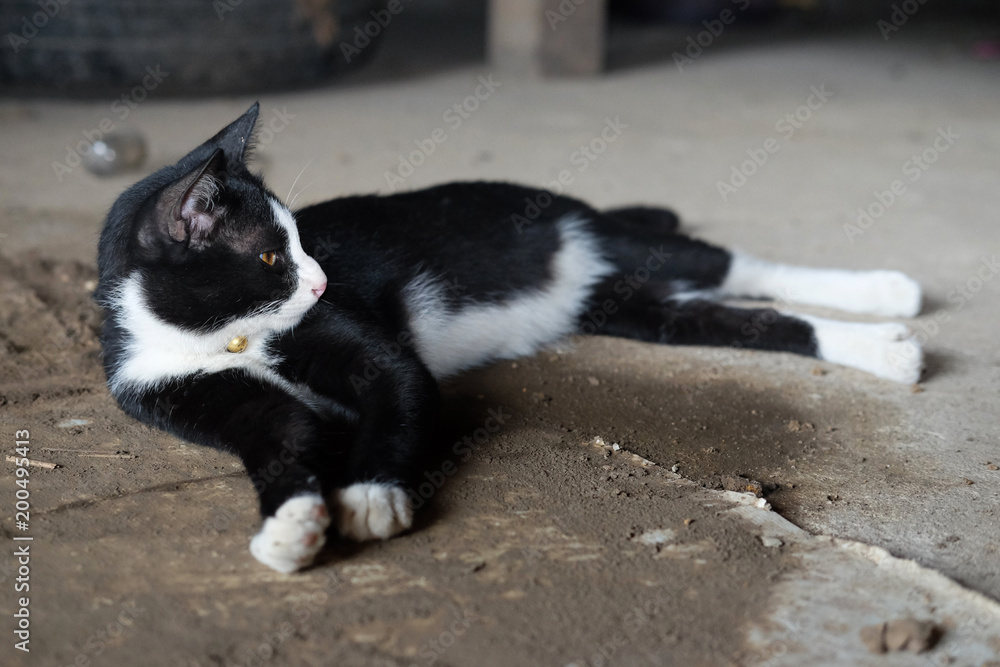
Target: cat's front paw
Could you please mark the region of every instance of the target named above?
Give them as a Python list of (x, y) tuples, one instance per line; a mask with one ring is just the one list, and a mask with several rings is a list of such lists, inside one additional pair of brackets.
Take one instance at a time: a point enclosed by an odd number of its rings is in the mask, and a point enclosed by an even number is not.
[(412, 527), (413, 511), (403, 490), (398, 486), (375, 483), (357, 483), (335, 492), (335, 517), (339, 532), (345, 537), (359, 541), (378, 539), (386, 539)]
[(323, 498), (318, 494), (311, 493), (293, 497), (281, 505), (274, 516), (266, 518), (260, 531), (250, 542), (250, 551), (258, 561), (280, 572), (287, 573), (293, 572), (309, 565), (325, 543), (325, 531), (330, 523), (330, 516)]

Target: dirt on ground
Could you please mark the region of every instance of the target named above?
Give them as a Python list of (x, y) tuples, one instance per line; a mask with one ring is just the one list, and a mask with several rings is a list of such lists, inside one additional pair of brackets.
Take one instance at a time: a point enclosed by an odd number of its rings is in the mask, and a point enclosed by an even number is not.
[[(97, 272), (92, 265), (28, 254), (0, 262), (0, 397), (6, 434), (30, 429), (30, 457), (58, 468), (31, 467), (32, 621), (38, 629), (25, 664), (259, 665), (601, 664), (655, 661), (668, 654), (677, 665), (739, 662), (742, 624), (766, 605), (768, 587), (786, 568), (780, 549), (769, 548), (722, 511), (728, 507), (701, 487), (761, 493), (785, 515), (804, 522), (839, 501), (839, 478), (862, 475), (886, 492), (909, 483), (879, 445), (872, 423), (892, 424), (892, 410), (862, 397), (822, 391), (820, 368), (783, 383), (725, 363), (725, 352), (666, 348), (604, 338), (573, 341), (565, 347), (474, 372), (442, 387), (449, 431), (442, 463), (415, 492), (425, 502), (414, 531), (385, 543), (360, 545), (332, 541), (317, 567), (295, 576), (278, 575), (254, 561), (246, 547), (258, 524), (253, 488), (235, 457), (182, 442), (131, 420), (117, 408), (104, 386), (98, 337), (100, 314), (91, 299)], [(868, 441), (871, 455), (845, 461), (846, 441)], [(11, 476), (2, 483), (4, 496), (14, 493)]]
[[(408, 190), (464, 178), (550, 184), (610, 118), (629, 128), (600, 158), (575, 172), (567, 192), (599, 207), (644, 204), (674, 207), (694, 235), (771, 260), (814, 266), (900, 269), (925, 288), (923, 314), (907, 323), (925, 339), (926, 371), (916, 391), (851, 370), (790, 355), (703, 348), (674, 348), (597, 338), (476, 371), (442, 387), (450, 430), (441, 463), (414, 492), (428, 496), (413, 531), (382, 544), (353, 545), (332, 538), (317, 567), (293, 576), (277, 575), (252, 559), (247, 544), (259, 526), (253, 487), (235, 457), (182, 442), (126, 418), (105, 390), (96, 333), (100, 316), (90, 299), (100, 220), (120, 193), (142, 175), (173, 161), (247, 108), (256, 98), (175, 100), (157, 91), (126, 119), (148, 139), (149, 161), (141, 171), (100, 179), (83, 170), (52, 171), (84, 137), (116, 116), (108, 100), (7, 100), (1, 105), (0, 224), (0, 433), (10, 456), (17, 430), (30, 429), (30, 457), (59, 467), (30, 469), (30, 523), (23, 532), (14, 519), (14, 463), (0, 481), (0, 535), (8, 546), (0, 560), (0, 629), (12, 644), (17, 605), (12, 537), (30, 535), (31, 654), (0, 648), (2, 665), (527, 665), (738, 664), (990, 664), (999, 652), (996, 607), (953, 590), (928, 592), (938, 576), (903, 560), (885, 568), (885, 553), (915, 561), (995, 600), (1000, 598), (997, 397), (1000, 393), (995, 267), (1000, 234), (988, 193), (995, 189), (996, 61), (970, 55), (992, 37), (990, 23), (955, 27), (911, 22), (887, 41), (872, 24), (841, 34), (748, 35), (754, 48), (739, 48), (738, 25), (682, 72), (670, 58), (699, 27), (674, 32), (612, 32), (610, 45), (656, 46), (663, 53), (597, 78), (527, 81), (487, 69), (482, 34), (449, 10), (447, 23), (413, 5), (392, 24), (415, 39), (390, 41), (363, 81), (260, 98), (263, 113), (294, 120), (258, 147), (268, 185), (297, 205), (383, 188), (388, 174), (488, 75), (504, 83), (404, 184)], [(858, 630), (909, 618), (940, 622), (947, 632), (931, 654), (871, 654)], [(736, 194), (720, 196), (719, 186), (805, 102), (816, 86), (833, 95)], [(960, 138), (861, 237), (846, 233), (863, 206), (871, 210), (911, 157), (929, 151), (942, 131)], [(773, 514), (754, 508), (758, 496), (814, 536), (803, 537)]]

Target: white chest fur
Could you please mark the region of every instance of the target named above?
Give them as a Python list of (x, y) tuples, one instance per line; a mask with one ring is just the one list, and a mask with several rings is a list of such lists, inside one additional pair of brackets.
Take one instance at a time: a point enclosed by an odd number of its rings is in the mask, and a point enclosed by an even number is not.
[[(243, 369), (256, 375), (271, 377), (276, 375), (272, 369), (276, 361), (268, 351), (269, 334), (263, 325), (264, 314), (242, 318), (221, 329), (207, 333), (188, 331), (162, 321), (147, 307), (139, 274), (134, 274), (123, 282), (116, 297), (114, 307), (119, 321), (128, 333), (128, 337), (123, 358), (110, 379), (113, 392), (127, 386), (136, 387), (151, 387), (159, 385), (174, 378), (233, 369)], [(242, 353), (232, 353), (227, 350), (228, 343), (237, 336), (247, 336), (247, 345)]]

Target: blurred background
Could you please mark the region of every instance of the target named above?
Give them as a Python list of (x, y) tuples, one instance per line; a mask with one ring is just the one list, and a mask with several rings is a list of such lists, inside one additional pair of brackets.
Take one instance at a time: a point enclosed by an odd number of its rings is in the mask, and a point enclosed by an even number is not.
[(536, 60), (539, 73), (558, 75), (614, 71), (671, 58), (673, 52), (684, 48), (692, 27), (707, 28), (714, 39), (729, 33), (720, 49), (746, 48), (762, 41), (801, 40), (874, 26), (886, 41), (902, 29), (933, 29), (944, 43), (963, 22), (973, 42), (970, 57), (998, 57), (994, 36), (983, 24), (1000, 18), (998, 5), (980, 0), (957, 0), (945, 3), (931, 0), (669, 0), (397, 0), (270, 0), (175, 0), (4, 0), (0, 5), (0, 26), (5, 42), (0, 61), (0, 82), (6, 95), (33, 94), (54, 97), (83, 97), (115, 92), (143, 78), (147, 63), (157, 63), (172, 74), (157, 96), (221, 95), (294, 89), (369, 80), (374, 76), (401, 78), (487, 61), (513, 69), (522, 60)]
[[(45, 641), (20, 664), (209, 665), (342, 665), (872, 664), (859, 627), (903, 617), (933, 618), (948, 630), (931, 656), (895, 655), (893, 664), (990, 664), (1000, 653), (1000, 471), (1000, 379), (997, 191), (1000, 180), (1000, 5), (969, 0), (272, 0), (0, 0), (0, 424), (6, 434), (30, 426), (38, 458), (61, 467), (32, 470), (32, 504), (38, 532), (32, 617)], [(232, 455), (198, 449), (126, 419), (105, 391), (98, 338), (101, 316), (92, 302), (97, 237), (109, 206), (135, 180), (177, 160), (256, 102), (262, 105), (253, 167), (292, 208), (347, 194), (399, 192), (459, 179), (505, 180), (559, 190), (600, 207), (641, 203), (674, 208), (689, 233), (775, 261), (816, 266), (904, 270), (925, 289), (924, 311), (911, 323), (927, 350), (927, 369), (919, 387), (900, 387), (854, 371), (789, 355), (697, 348), (666, 348), (595, 338), (552, 353), (484, 369), (443, 389), (458, 441), (499, 405), (516, 416), (444, 485), (417, 531), (379, 545), (333, 547), (322, 566), (288, 579), (262, 570), (246, 549), (258, 523), (252, 486)], [(764, 547), (759, 529), (718, 508), (735, 502), (720, 491), (752, 481), (781, 516), (820, 538), (800, 549), (789, 535)], [(828, 537), (860, 541), (933, 569), (891, 572), (878, 551), (863, 551), (869, 569), (837, 570), (815, 544)], [(658, 464), (646, 470), (593, 446), (596, 436)], [(10, 534), (13, 479), (0, 480), (5, 536)], [(636, 625), (624, 623), (635, 604), (655, 599), (657, 612)], [(457, 610), (475, 612), (468, 634), (447, 636)], [(13, 619), (13, 593), (0, 597), (0, 613)], [(0, 583), (13, 575), (13, 559), (0, 559)], [(142, 613), (120, 617), (133, 601)]]

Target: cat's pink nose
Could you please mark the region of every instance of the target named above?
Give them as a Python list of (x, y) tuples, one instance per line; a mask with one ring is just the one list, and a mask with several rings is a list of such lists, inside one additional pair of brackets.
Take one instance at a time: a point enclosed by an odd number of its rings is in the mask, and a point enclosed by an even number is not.
[(320, 285), (312, 289), (313, 294), (318, 298), (324, 293), (328, 283), (324, 282)]

